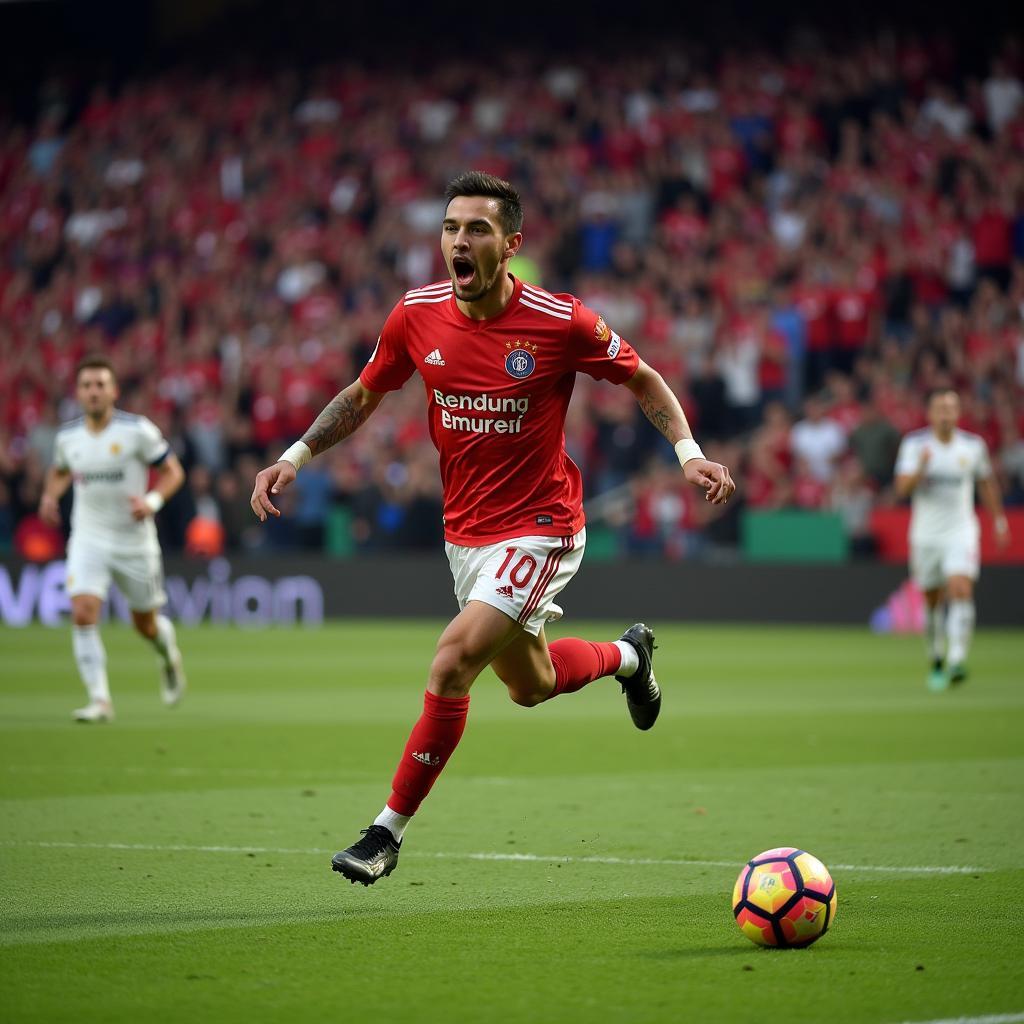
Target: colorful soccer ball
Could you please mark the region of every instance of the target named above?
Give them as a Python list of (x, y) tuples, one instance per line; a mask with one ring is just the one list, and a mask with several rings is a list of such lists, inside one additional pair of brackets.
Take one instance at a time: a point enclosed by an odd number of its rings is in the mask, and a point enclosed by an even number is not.
[(733, 911), (740, 930), (757, 945), (792, 948), (810, 945), (827, 931), (836, 914), (837, 898), (835, 886), (827, 869), (817, 858), (796, 848), (782, 847), (766, 851), (749, 861), (740, 872), (733, 891)]

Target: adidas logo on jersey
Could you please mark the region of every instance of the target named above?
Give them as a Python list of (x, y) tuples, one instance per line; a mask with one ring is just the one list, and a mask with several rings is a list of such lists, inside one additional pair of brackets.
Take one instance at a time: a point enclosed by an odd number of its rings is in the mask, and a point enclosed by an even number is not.
[(412, 752), (412, 758), (423, 764), (430, 766), (436, 766), (441, 763), (439, 755), (434, 754), (427, 752)]
[(507, 585), (496, 588), (496, 592), (498, 595), (511, 600), (513, 597), (513, 591), (511, 586)]
[(435, 348), (424, 359), (425, 363), (430, 365), (441, 366), (445, 366), (445, 361), (440, 352), (439, 349)]

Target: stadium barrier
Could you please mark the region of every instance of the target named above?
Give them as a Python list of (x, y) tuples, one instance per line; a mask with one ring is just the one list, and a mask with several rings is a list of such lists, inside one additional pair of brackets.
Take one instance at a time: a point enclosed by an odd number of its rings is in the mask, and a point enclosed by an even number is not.
[(834, 513), (795, 509), (764, 511), (749, 509), (741, 514), (740, 529), (743, 556), (749, 562), (800, 563), (844, 563), (849, 557), (849, 540), (841, 517)]
[[(656, 561), (587, 562), (559, 599), (572, 619), (720, 622), (869, 624), (879, 630), (920, 628), (920, 599), (907, 585), (904, 566), (879, 564), (814, 565), (671, 563)], [(318, 626), (325, 618), (394, 617), (450, 617), (456, 609), (447, 561), (439, 554), (331, 560), (313, 556), (216, 559), (210, 562), (170, 557), (165, 563), (169, 613), (187, 626), (206, 621), (255, 628), (277, 625)], [(8, 561), (0, 565), (0, 622), (11, 628), (38, 622), (55, 627), (66, 624), (70, 603), (64, 589), (64, 562), (30, 564)], [(977, 595), (979, 622), (985, 626), (1024, 626), (1024, 567), (991, 566), (984, 568)], [(109, 614), (127, 620), (129, 611), (120, 595), (112, 594)]]

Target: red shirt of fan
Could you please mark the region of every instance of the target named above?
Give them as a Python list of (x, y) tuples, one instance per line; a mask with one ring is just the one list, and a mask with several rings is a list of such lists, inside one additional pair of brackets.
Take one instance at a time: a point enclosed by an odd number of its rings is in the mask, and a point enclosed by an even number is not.
[(846, 349), (854, 349), (863, 347), (868, 339), (870, 324), (870, 297), (862, 290), (854, 286), (847, 286), (836, 290), (834, 298), (834, 307), (838, 339), (841, 346)]
[(793, 299), (806, 325), (808, 349), (812, 351), (824, 351), (831, 346), (833, 339), (833, 296), (830, 288), (823, 284), (805, 283), (798, 286), (794, 291)]
[(397, 390), (418, 370), (426, 389), (430, 435), (440, 455), (446, 540), (459, 545), (482, 546), (521, 536), (571, 536), (584, 526), (580, 471), (565, 452), (563, 426), (577, 371), (621, 385), (636, 373), (640, 360), (633, 348), (606, 325), (603, 319), (571, 295), (553, 295), (515, 279), (511, 300), (501, 313), (484, 321), (468, 318), (456, 305), (450, 280), (409, 291), (388, 316), (375, 351), (359, 377), (365, 388), (378, 393)]

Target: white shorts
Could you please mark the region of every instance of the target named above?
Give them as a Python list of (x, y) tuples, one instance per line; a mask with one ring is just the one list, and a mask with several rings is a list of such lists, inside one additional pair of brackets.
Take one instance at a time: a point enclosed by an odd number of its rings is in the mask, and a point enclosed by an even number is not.
[(112, 580), (124, 596), (131, 611), (150, 611), (161, 607), (167, 602), (164, 590), (162, 559), (159, 550), (136, 550), (127, 552), (114, 550), (108, 543), (73, 536), (69, 542), (66, 564), (66, 589), (69, 596), (92, 595), (106, 601)]
[(973, 531), (938, 543), (930, 542), (910, 542), (910, 569), (913, 580), (923, 591), (941, 588), (951, 576), (963, 576), (973, 580), (978, 579), (980, 563), (979, 540)]
[(454, 580), (454, 590), (461, 611), (471, 601), (480, 601), (496, 608), (518, 622), (525, 630), (536, 637), (547, 622), (559, 619), (563, 610), (553, 601), (580, 568), (587, 535), (584, 528), (572, 537), (528, 536), (510, 539), (482, 547), (469, 547), (446, 543), (445, 547)]

